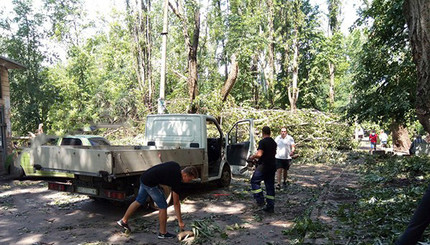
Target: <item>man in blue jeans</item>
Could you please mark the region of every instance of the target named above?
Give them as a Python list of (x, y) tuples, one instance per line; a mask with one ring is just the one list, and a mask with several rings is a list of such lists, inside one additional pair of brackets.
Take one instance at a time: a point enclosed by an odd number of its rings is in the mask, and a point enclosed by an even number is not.
[(143, 173), (140, 178), (140, 185), (137, 197), (136, 199), (128, 208), (122, 219), (117, 222), (118, 225), (130, 232), (132, 231), (128, 224), (128, 221), (131, 215), (142, 205), (146, 202), (148, 195), (152, 198), (159, 208), (159, 231), (158, 238), (162, 239), (165, 238), (171, 238), (176, 237), (172, 234), (167, 232), (166, 228), (167, 218), (167, 208), (168, 206), (163, 192), (159, 187), (159, 185), (165, 185), (172, 188), (172, 194), (175, 212), (177, 217), (179, 226), (182, 231), (185, 226), (181, 216), (180, 202), (178, 193), (180, 190), (182, 183), (187, 183), (198, 177), (198, 170), (193, 166), (186, 167), (182, 171), (178, 163), (172, 161), (159, 164), (152, 167)]
[(250, 160), (258, 159), (257, 166), (256, 170), (255, 170), (251, 179), (251, 185), (253, 196), (256, 201), (258, 206), (264, 206), (264, 196), (263, 191), (261, 187), (261, 181), (264, 181), (266, 189), (266, 206), (261, 210), (270, 213), (274, 213), (275, 185), (274, 187), (276, 169), (275, 158), (277, 146), (276, 142), (270, 137), (271, 131), (268, 126), (263, 126), (262, 133), (263, 139), (259, 141), (258, 146), (257, 153), (249, 157), (249, 161)]

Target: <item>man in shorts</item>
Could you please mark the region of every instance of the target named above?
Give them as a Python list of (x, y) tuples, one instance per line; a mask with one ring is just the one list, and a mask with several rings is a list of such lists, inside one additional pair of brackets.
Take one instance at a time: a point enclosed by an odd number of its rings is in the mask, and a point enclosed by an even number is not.
[(277, 189), (281, 189), (281, 177), (283, 171), (283, 186), (285, 189), (286, 185), (287, 173), (290, 167), (292, 159), (291, 155), (293, 155), (295, 150), (295, 146), (294, 139), (288, 134), (287, 130), (284, 126), (281, 130), (281, 134), (274, 139), (277, 144), (277, 149), (275, 157), (276, 158), (277, 178), (278, 183), (276, 187)]
[(181, 170), (180, 165), (177, 163), (172, 161), (159, 164), (152, 167), (143, 173), (140, 178), (140, 186), (136, 199), (128, 208), (122, 219), (118, 220), (117, 224), (131, 233), (131, 229), (128, 224), (128, 221), (131, 216), (140, 206), (144, 204), (149, 195), (159, 208), (159, 229), (158, 238), (162, 239), (165, 238), (172, 238), (176, 236), (166, 231), (167, 216), (167, 209), (168, 205), (162, 190), (160, 189), (159, 185), (165, 185), (172, 188), (172, 194), (175, 212), (177, 217), (180, 230), (183, 230), (185, 226), (181, 216), (180, 202), (178, 192), (181, 188), (182, 183), (187, 183), (198, 177), (198, 170), (192, 165)]

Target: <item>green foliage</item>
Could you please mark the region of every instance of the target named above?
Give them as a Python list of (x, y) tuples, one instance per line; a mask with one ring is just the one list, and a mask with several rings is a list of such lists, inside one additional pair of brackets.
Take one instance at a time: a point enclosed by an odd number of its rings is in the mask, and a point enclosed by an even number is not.
[[(1, 22), (0, 29), (2, 33), (9, 33), (11, 36), (3, 36), (2, 41), (0, 45), (9, 58), (17, 61), (26, 66), (26, 70), (16, 70), (10, 73), (9, 77), (11, 92), (11, 108), (13, 108), (11, 117), (14, 119), (13, 130), (23, 134), (35, 131), (40, 123), (44, 122), (47, 116), (51, 106), (55, 101), (55, 96), (56, 92), (54, 87), (50, 85), (47, 79), (47, 70), (43, 65), (46, 58), (46, 53), (42, 52), (43, 48), (46, 48), (42, 43), (46, 36), (41, 28), (45, 20), (42, 14), (33, 12), (30, 1), (13, 1), (15, 18), (11, 19), (4, 18)], [(16, 32), (10, 34), (10, 25), (17, 28)]]
[(285, 126), (288, 130), (288, 133), (294, 138), (299, 154), (308, 162), (312, 162), (320, 154), (324, 156), (334, 156), (330, 153), (330, 149), (348, 149), (352, 147), (352, 128), (342, 122), (338, 116), (331, 114), (308, 110), (301, 110), (294, 114), (289, 111), (279, 110), (257, 110), (250, 108), (226, 108), (221, 114), (222, 126), (225, 133), (235, 122), (242, 119), (251, 118), (255, 120), (255, 129), (261, 132), (261, 128), (266, 125), (272, 128), (272, 136), (275, 137), (279, 134), (281, 128)]
[[(291, 126), (292, 133), (302, 146), (302, 154), (312, 156), (304, 149), (317, 149), (320, 153), (325, 148), (350, 148), (352, 144), (349, 139), (351, 134), (349, 127), (342, 124), (337, 115), (319, 116), (306, 116), (313, 109), (343, 113), (339, 108), (349, 103), (352, 78), (361, 78), (354, 84), (356, 93), (349, 115), (352, 120), (359, 116), (372, 121), (387, 120), (394, 114), (409, 117), (413, 113), (403, 114), (399, 112), (410, 111), (412, 89), (408, 88), (393, 97), (390, 93), (398, 93), (397, 89), (407, 87), (414, 78), (410, 74), (410, 58), (407, 54), (405, 34), (400, 32), (399, 3), (391, 7), (383, 1), (375, 1), (375, 7), (363, 12), (363, 22), (367, 18), (376, 18), (377, 13), (385, 13), (370, 32), (377, 38), (362, 49), (363, 36), (357, 31), (353, 37), (346, 39), (338, 31), (330, 38), (325, 37), (319, 21), (320, 10), (308, 0), (280, 1), (235, 1), (213, 0), (209, 5), (207, 18), (201, 14), (200, 45), (198, 51), (199, 95), (194, 102), (200, 113), (209, 114), (222, 119), (224, 125), (230, 124), (227, 118), (247, 118), (246, 114), (236, 111), (237, 116), (226, 116), (231, 108), (289, 108), (287, 90), (292, 78), (292, 57), (293, 43), (297, 33), (299, 50), (299, 108), (311, 108), (278, 123)], [(14, 134), (23, 134), (34, 129), (42, 121), (50, 133), (67, 133), (88, 124), (109, 123), (125, 123), (131, 127), (124, 131), (136, 136), (143, 129), (145, 115), (150, 112), (155, 101), (147, 101), (148, 88), (142, 85), (147, 81), (139, 81), (141, 68), (136, 60), (136, 46), (128, 14), (120, 13), (112, 14), (110, 23), (102, 19), (95, 29), (101, 30), (89, 36), (82, 35), (87, 28), (96, 24), (86, 20), (81, 0), (65, 0), (60, 3), (50, 0), (45, 0), (42, 9), (37, 14), (32, 12), (31, 1), (15, 1), (16, 19), (0, 18), (0, 25), (5, 32), (0, 36), (1, 48), (9, 57), (29, 66), (26, 71), (15, 71), (11, 74), (13, 126)], [(166, 95), (167, 108), (170, 113), (185, 113), (189, 107), (187, 81), (188, 51), (184, 45), (183, 26), (170, 10), (169, 19)], [(162, 20), (162, 2), (154, 2), (150, 9), (142, 9), (141, 16), (150, 16), (147, 28), (151, 28), (149, 37), (152, 43), (150, 63), (154, 68), (149, 78), (156, 83), (153, 91), (157, 91), (159, 75), (158, 70), (160, 55)], [(219, 93), (229, 71), (230, 59), (235, 53), (239, 67), (239, 76), (226, 102), (221, 101)], [(47, 37), (46, 33), (54, 37), (50, 42), (66, 44), (67, 60), (48, 66), (55, 58), (55, 52), (46, 48), (42, 43)], [(328, 61), (336, 63), (336, 100), (333, 109), (328, 103)], [(384, 64), (388, 64), (390, 75), (382, 88), (360, 83), (385, 74), (381, 72), (365, 72), (374, 66), (383, 71)], [(182, 1), (187, 22), (192, 26), (193, 14), (200, 6), (194, 1)], [(275, 69), (273, 81), (268, 76), (270, 46), (273, 47)], [(363, 107), (361, 103), (368, 103), (368, 95), (375, 96), (382, 91), (391, 99), (370, 102)], [(339, 7), (339, 1), (330, 1), (332, 24), (336, 25), (340, 22), (334, 19)], [(372, 58), (381, 56), (387, 51), (394, 56), (370, 63)], [(388, 28), (375, 28), (385, 21), (394, 25), (394, 33)], [(333, 153), (325, 152), (319, 159), (333, 157)], [(18, 26), (16, 33), (9, 27), (14, 24)], [(188, 28), (190, 38), (194, 35), (193, 28)], [(382, 116), (382, 110), (393, 112)], [(400, 52), (388, 47), (401, 47)], [(266, 119), (263, 112), (258, 118)], [(355, 67), (348, 71), (350, 63)], [(273, 124), (277, 131), (281, 126)], [(378, 105), (376, 109), (368, 105)]]
[(128, 118), (139, 121), (146, 115), (147, 108), (139, 108), (138, 100), (143, 97), (135, 81), (135, 73), (132, 69), (132, 58), (130, 50), (130, 41), (125, 29), (117, 23), (113, 23), (109, 35), (101, 35), (89, 40), (83, 48), (76, 47), (70, 50), (70, 63), (65, 67), (58, 66), (51, 70), (51, 79), (57, 83), (53, 84), (58, 88), (60, 97), (48, 119), (49, 125), (53, 132), (60, 133), (65, 133), (69, 130), (80, 128), (89, 123), (94, 124), (102, 123), (115, 124), (124, 123)]
[(58, 1), (52, 0), (43, 0), (45, 9), (47, 10), (46, 16), (50, 19), (51, 27), (49, 30), (51, 37), (55, 37), (58, 41), (68, 43), (72, 45), (75, 45), (79, 43), (79, 36), (81, 28), (76, 28), (79, 26), (85, 25), (81, 22), (86, 18), (86, 14), (83, 10), (83, 0), (62, 0), (60, 5)]
[(309, 217), (310, 213), (311, 212), (307, 211), (306, 210), (305, 215), (299, 217), (294, 220), (294, 225), (292, 229), (287, 230), (283, 230), (282, 233), (287, 236), (292, 240), (299, 244), (303, 244), (303, 240), (306, 236), (310, 238), (319, 238), (318, 235), (325, 232), (330, 228), (318, 221), (314, 221)]
[(193, 221), (192, 225), (191, 225), (195, 238), (192, 243), (193, 244), (204, 244), (212, 239), (215, 235), (220, 234), (221, 237), (226, 238), (225, 236), (226, 234), (222, 232), (222, 230), (216, 222), (210, 217), (209, 218), (205, 218), (200, 220), (197, 220)]
[(368, 38), (363, 45), (358, 56), (358, 60), (353, 68), (354, 77), (353, 94), (352, 100), (348, 108), (348, 117), (353, 120), (357, 118), (360, 120), (370, 120), (378, 123), (395, 121), (401, 123), (405, 123), (411, 120), (414, 121), (415, 113), (413, 113), (415, 100), (416, 72), (415, 66), (412, 61), (409, 39), (405, 21), (402, 14), (402, 0), (391, 1), (383, 0), (377, 0), (372, 2), (371, 6), (367, 9), (363, 11), (360, 23), (365, 23), (372, 20), (373, 24), (368, 30), (364, 29), (364, 33)]
[[(356, 194), (359, 200), (356, 203), (344, 204), (337, 210), (335, 214), (345, 225), (344, 234), (345, 232), (352, 242), (358, 241), (360, 245), (379, 241), (385, 244), (393, 244), (406, 227), (419, 201), (422, 197), (429, 183), (430, 158), (426, 157), (386, 157), (384, 158), (368, 155), (364, 164), (359, 166), (360, 172), (362, 176), (361, 183), (361, 188), (357, 190)], [(428, 237), (428, 231), (425, 236)]]

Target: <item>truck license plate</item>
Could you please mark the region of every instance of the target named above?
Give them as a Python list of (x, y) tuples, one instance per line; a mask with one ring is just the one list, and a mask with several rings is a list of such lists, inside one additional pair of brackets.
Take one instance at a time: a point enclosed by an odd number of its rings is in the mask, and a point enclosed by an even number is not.
[(81, 187), (77, 187), (77, 192), (80, 193), (93, 195), (97, 195), (97, 190), (92, 188)]

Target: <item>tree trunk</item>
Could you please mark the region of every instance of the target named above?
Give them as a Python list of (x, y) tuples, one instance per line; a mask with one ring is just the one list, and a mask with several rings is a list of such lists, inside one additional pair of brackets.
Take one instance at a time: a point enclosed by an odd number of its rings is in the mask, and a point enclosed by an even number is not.
[(185, 15), (182, 7), (181, 0), (176, 2), (177, 7), (173, 6), (169, 1), (169, 5), (177, 17), (181, 20), (183, 27), (183, 33), (186, 46), (188, 49), (188, 71), (189, 75), (187, 80), (189, 97), (190, 101), (189, 113), (194, 113), (198, 110), (194, 105), (194, 100), (198, 94), (198, 71), (197, 52), (199, 43), (200, 23), (200, 10), (197, 6), (194, 13), (194, 29), (192, 43), (189, 32), (189, 24)]
[(393, 122), (390, 127), (392, 133), (393, 143), (393, 147), (394, 151), (407, 152), (409, 151), (409, 148), (411, 144), (411, 142), (407, 128), (402, 125), (395, 122)]
[[(192, 104), (198, 93), (198, 73), (197, 52), (199, 40), (200, 26), (200, 12), (197, 8), (194, 17), (194, 28), (193, 41), (190, 47), (189, 48), (189, 56), (188, 54), (189, 62), (189, 77), (188, 82), (189, 90), (189, 94), (191, 102)], [(190, 112), (195, 112), (192, 108)]]
[(430, 69), (430, 1), (426, 0), (405, 0), (404, 5), (404, 13), (408, 26), (413, 56), (414, 61), (417, 67), (418, 79), (416, 95), (416, 111), (418, 119), (423, 126), (426, 132), (430, 133), (430, 75), (429, 77)]
[(152, 41), (151, 34), (152, 28), (150, 14), (149, 14), (151, 7), (151, 0), (145, 0), (146, 4), (142, 3), (143, 9), (145, 16), (145, 22), (143, 26), (145, 27), (143, 32), (145, 35), (145, 44), (143, 48), (145, 50), (144, 55), (145, 53), (144, 59), (146, 64), (145, 75), (147, 82), (148, 94), (148, 98), (147, 107), (148, 105), (150, 111), (153, 111), (153, 99), (155, 87), (153, 83), (152, 76)]
[(288, 88), (288, 96), (290, 104), (290, 108), (291, 112), (295, 113), (297, 109), (297, 102), (299, 94), (298, 83), (298, 70), (299, 72), (298, 63), (299, 56), (298, 45), (298, 31), (299, 30), (295, 29), (295, 36), (293, 40), (293, 48), (294, 52), (293, 56), (292, 73), (292, 82), (290, 86)]
[[(329, 25), (328, 36), (331, 43), (333, 43), (333, 37), (335, 33), (339, 31), (341, 23), (339, 19), (341, 4), (340, 0), (328, 0), (327, 3), (328, 3), (329, 21)], [(329, 71), (329, 103), (331, 108), (335, 107), (334, 106), (335, 98), (335, 76), (336, 66), (334, 62), (334, 58), (333, 60), (328, 59), (329, 61), (328, 65)]]
[[(228, 70), (228, 60), (227, 53), (225, 36), (223, 36), (221, 40), (221, 46), (222, 50), (221, 55), (220, 61), (221, 59), (221, 63), (224, 62), (224, 78), (227, 79), (229, 73)], [(216, 0), (216, 5), (217, 10), (216, 12), (217, 14), (217, 18), (222, 19), (221, 2), (221, 0)]]
[(335, 86), (335, 65), (331, 62), (329, 62), (329, 72), (330, 82), (329, 99), (330, 105), (333, 109), (334, 104), (335, 92), (334, 88)]
[[(250, 69), (252, 77), (255, 78), (252, 80), (257, 81), (258, 73), (258, 55), (256, 54), (254, 54), (251, 65)], [(256, 82), (254, 82), (253, 85), (252, 89), (253, 89), (254, 104), (255, 108), (258, 108), (259, 100), (259, 91)]]
[(135, 0), (134, 4), (132, 7), (129, 0), (127, 0), (126, 3), (128, 15), (131, 17), (129, 25), (132, 32), (134, 43), (136, 63), (136, 71), (139, 88), (142, 94), (144, 103), (151, 112), (152, 110), (153, 90), (151, 58), (151, 51), (152, 47), (151, 40), (151, 29), (149, 13), (151, 4), (149, 0)]
[(222, 88), (221, 94), (222, 98), (222, 101), (225, 102), (228, 96), (236, 81), (238, 74), (239, 67), (237, 62), (236, 60), (236, 56), (234, 55), (232, 56), (231, 65), (231, 70), (226, 81), (225, 82)]
[(272, 106), (274, 105), (274, 98), (273, 93), (275, 69), (274, 55), (275, 51), (274, 50), (274, 25), (273, 21), (274, 17), (274, 8), (272, 0), (268, 0), (267, 3), (269, 12), (268, 15), (268, 32), (269, 36), (268, 51), (268, 62), (269, 68), (267, 73), (268, 85), (268, 92), (270, 101)]

